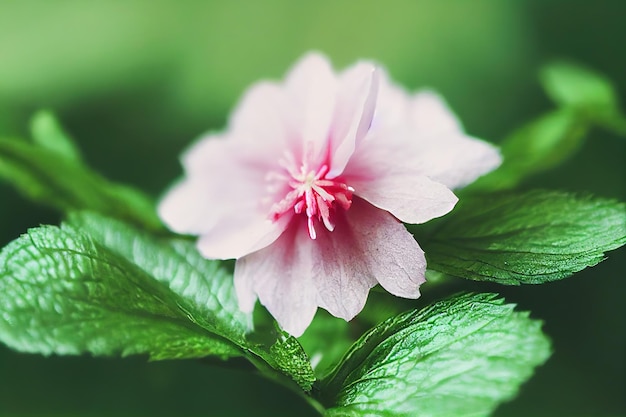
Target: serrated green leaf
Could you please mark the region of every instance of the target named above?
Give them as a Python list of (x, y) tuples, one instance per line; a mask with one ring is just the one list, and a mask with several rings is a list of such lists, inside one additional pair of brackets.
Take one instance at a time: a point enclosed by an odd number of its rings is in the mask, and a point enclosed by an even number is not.
[(503, 163), (499, 168), (480, 178), (468, 187), (467, 190), (474, 190), (486, 191), (510, 189), (516, 186), (527, 177), (554, 167), (566, 160), (581, 147), (588, 129), (588, 124), (580, 119), (575, 111), (568, 109), (561, 109), (547, 114), (520, 128), (505, 139), (501, 145), (501, 153), (503, 157)]
[(134, 264), (100, 245), (88, 236), (69, 227), (63, 228), (45, 226), (30, 231), (4, 248), (0, 255), (0, 339), (9, 346), (20, 351), (39, 353), (113, 355), (147, 354), (153, 359), (187, 358), (214, 355), (225, 357), (241, 355), (241, 351), (230, 341), (209, 332), (198, 324), (185, 301)]
[(608, 78), (597, 72), (579, 65), (562, 61), (557, 61), (545, 66), (541, 72), (542, 83), (547, 93), (558, 105), (575, 109), (595, 123), (602, 125), (618, 133), (626, 134), (626, 118), (620, 109), (618, 95), (614, 86)]
[(298, 340), (289, 334), (283, 333), (275, 343), (270, 347), (270, 352), (277, 368), (289, 376), (306, 392), (310, 391), (316, 379), (308, 357), (304, 351)]
[(446, 218), (430, 240), (423, 242), (429, 268), (448, 274), (475, 280), (497, 282), (503, 284), (536, 284), (561, 279), (603, 260), (605, 252), (616, 249), (626, 243), (626, 205), (612, 200), (578, 196), (561, 192), (537, 190), (520, 194), (505, 194), (476, 197), (462, 200), (452, 214)]
[[(309, 391), (316, 380), (309, 357), (298, 340), (282, 330), (266, 309), (257, 307), (254, 312), (254, 318), (255, 330), (248, 334), (246, 348), (254, 357), (248, 356), (249, 360), (254, 363), (264, 376), (288, 387), (308, 401), (315, 407), (319, 406), (316, 401), (311, 401), (311, 397), (303, 394)], [(296, 390), (292, 382), (296, 382), (297, 386)], [(259, 363), (257, 359), (261, 359), (263, 363)]]
[(53, 114), (48, 111), (39, 111), (31, 118), (31, 134), (34, 142), (42, 147), (57, 153), (59, 156), (63, 156), (69, 160), (73, 160), (78, 163), (82, 161), (80, 152), (72, 140), (63, 129)]
[[(277, 343), (258, 344), (250, 342), (245, 335), (251, 328), (251, 316), (239, 311), (231, 274), (220, 262), (203, 259), (192, 242), (175, 238), (156, 238), (129, 225), (94, 213), (72, 213), (61, 228), (47, 226), (33, 230), (5, 248), (0, 256), (0, 339), (13, 348), (28, 352), (74, 354), (85, 352), (101, 355), (148, 353), (153, 359), (183, 358), (216, 355), (223, 357), (245, 356), (267, 377), (289, 385), (294, 381), (304, 390), (309, 390), (315, 380), (309, 360), (296, 339), (281, 337)], [(2, 294), (16, 301), (3, 304)], [(84, 292), (86, 286), (93, 286), (92, 292)]]
[(498, 404), (514, 397), (520, 385), (530, 377), (535, 367), (543, 363), (550, 355), (550, 344), (541, 331), (541, 323), (528, 318), (528, 314), (514, 311), (514, 306), (505, 304), (493, 294), (467, 294), (453, 297), (435, 304), (423, 310), (405, 313), (383, 322), (360, 338), (347, 354), (341, 364), (321, 386), (321, 400), (329, 408), (325, 415), (329, 417), (364, 416), (382, 416), (386, 417), (407, 416), (432, 417), (465, 416), (488, 416)]
[(141, 192), (126, 186), (109, 182), (106, 179), (58, 151), (19, 140), (2, 138), (0, 142), (0, 178), (13, 186), (27, 197), (37, 202), (53, 207), (62, 211), (91, 210), (139, 224), (157, 231), (163, 227), (156, 213), (153, 202)]
[(193, 308), (194, 319), (201, 321), (203, 326), (216, 333), (242, 343), (245, 335), (252, 327), (252, 315), (242, 313), (239, 309), (233, 283), (232, 272), (227, 271), (219, 261), (203, 259), (194, 243), (186, 240), (169, 238), (157, 239), (148, 234), (120, 221), (104, 217), (95, 213), (82, 212), (70, 214), (66, 223), (73, 228), (87, 234), (100, 245), (132, 262), (155, 279), (167, 285), (170, 289), (188, 302)]

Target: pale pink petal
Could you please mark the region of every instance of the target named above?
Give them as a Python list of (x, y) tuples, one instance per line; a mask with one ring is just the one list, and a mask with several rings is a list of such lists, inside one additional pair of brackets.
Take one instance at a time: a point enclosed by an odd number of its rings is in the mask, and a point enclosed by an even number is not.
[(378, 282), (388, 291), (395, 295), (410, 298), (419, 298), (419, 286), (425, 281), (424, 276), (426, 264), (423, 252), (413, 237), (400, 222), (387, 212), (376, 208), (363, 200), (355, 197), (352, 207), (338, 222), (334, 232), (323, 231), (313, 247), (316, 253), (313, 265), (314, 279), (316, 283), (320, 300), (320, 305), (334, 315), (350, 321), (364, 306), (369, 288)]
[[(200, 234), (209, 230), (219, 219), (220, 214), (224, 211), (224, 204), (219, 204), (222, 189), (226, 188), (222, 182), (217, 180), (215, 173), (219, 172), (224, 173), (232, 168), (228, 162), (232, 157), (228, 142), (217, 136), (208, 136), (195, 144), (186, 151), (181, 158), (185, 171), (185, 178), (177, 183), (169, 190), (158, 206), (158, 213), (167, 226), (175, 232), (185, 234)], [(247, 182), (242, 182), (241, 187), (255, 189)]]
[(410, 144), (414, 158), (413, 165), (421, 167), (424, 173), (434, 180), (442, 183), (451, 188), (459, 188), (472, 182), (480, 176), (496, 168), (501, 162), (501, 157), (497, 149), (486, 142), (464, 135), (460, 122), (449, 108), (442, 97), (432, 91), (422, 91), (413, 96), (410, 103), (411, 123), (416, 132), (415, 137)]
[(434, 180), (443, 184), (452, 189), (463, 187), (472, 182), (482, 175), (491, 171), (501, 164), (502, 158), (497, 148), (486, 142), (456, 133), (458, 134), (441, 134), (433, 136), (428, 146), (422, 146), (420, 151), (413, 154), (413, 166), (419, 167), (422, 172)]
[(173, 186), (160, 202), (157, 209), (160, 218), (170, 230), (182, 234), (200, 234), (211, 228), (217, 220), (216, 216), (210, 215), (215, 203), (210, 194), (197, 192), (202, 188), (202, 181), (196, 178), (186, 178)]
[(335, 101), (337, 94), (337, 83), (335, 74), (327, 58), (317, 53), (312, 53), (307, 55), (298, 62), (288, 74), (285, 84), (285, 88), (298, 130), (294, 139), (304, 144), (304, 157), (315, 160), (319, 160), (326, 148), (330, 126), (335, 108)]
[(168, 192), (158, 207), (159, 214), (168, 227), (179, 233), (200, 235), (198, 246), (202, 254), (209, 258), (226, 259), (239, 257), (270, 244), (278, 237), (284, 228), (289, 216), (279, 222), (272, 222), (269, 218), (270, 209), (272, 202), (268, 193), (268, 184), (265, 178), (268, 169), (262, 164), (258, 164), (238, 148), (236, 143), (217, 137), (207, 137), (193, 146), (182, 156), (187, 177)]
[(377, 70), (379, 81), (377, 100), (375, 112), (372, 122), (371, 130), (394, 128), (405, 125), (410, 118), (410, 97), (406, 90), (394, 84), (390, 79), (389, 75), (385, 69), (379, 67)]
[(417, 132), (422, 133), (457, 133), (462, 132), (463, 128), (459, 120), (449, 108), (443, 98), (435, 92), (427, 90), (423, 90), (415, 94), (410, 100), (410, 107), (409, 112), (412, 119), (412, 123)]
[(237, 260), (235, 268), (235, 282), (241, 307), (251, 311), (250, 303), (253, 303), (252, 292), (257, 294), (260, 302), (264, 305), (285, 331), (297, 337), (301, 335), (311, 322), (317, 309), (317, 292), (311, 274), (313, 257), (312, 252), (308, 251), (310, 239), (305, 231), (301, 230), (302, 222), (294, 221), (272, 245), (243, 257)]
[[(341, 128), (342, 123), (347, 124), (342, 128), (347, 130), (346, 137), (354, 137), (356, 147), (363, 138), (364, 138), (370, 127), (375, 112), (378, 95), (379, 81), (379, 74), (380, 70), (372, 63), (368, 62), (361, 62), (344, 71), (341, 75), (341, 85), (339, 93), (339, 107), (344, 108), (354, 108), (355, 115), (360, 117), (343, 120), (338, 116), (334, 121), (334, 128)], [(355, 101), (356, 96), (362, 96)], [(359, 95), (354, 93), (361, 90)]]
[(180, 159), (187, 176), (205, 175), (221, 169), (225, 166), (227, 160), (230, 156), (229, 144), (226, 136), (222, 134), (210, 134), (201, 138), (186, 149), (183, 153)]
[(265, 214), (252, 211), (240, 210), (235, 212), (225, 213), (220, 220), (207, 232), (201, 235), (197, 243), (198, 249), (203, 256), (213, 259), (236, 259), (266, 247), (276, 241), (288, 225), (291, 214), (286, 215), (275, 221), (271, 221)]
[(265, 150), (274, 151), (282, 148), (289, 143), (289, 139), (297, 132), (298, 127), (292, 113), (292, 109), (283, 86), (276, 83), (266, 82), (260, 82), (250, 88), (237, 105), (229, 121), (229, 141), (235, 141), (241, 152), (249, 151), (251, 146), (254, 152), (261, 152), (260, 155), (267, 156)]
[(386, 161), (386, 163), (364, 170), (361, 165), (350, 165), (344, 174), (347, 183), (354, 188), (356, 195), (366, 200), (378, 208), (388, 211), (403, 222), (414, 224), (419, 224), (444, 215), (453, 209), (458, 199), (445, 185), (434, 181), (421, 174), (421, 170), (401, 165), (399, 161)]
[(337, 103), (331, 130), (331, 152), (332, 166), (329, 174), (330, 178), (340, 175), (357, 147), (365, 137), (371, 125), (375, 110), (378, 91), (378, 73), (376, 67), (370, 63), (360, 63), (342, 73), (341, 77)]
[(255, 305), (258, 298), (254, 290), (255, 280), (256, 282), (256, 276), (254, 272), (254, 264), (251, 268), (244, 257), (236, 261), (234, 275), (234, 285), (239, 307), (240, 310), (245, 313), (252, 313)]
[[(231, 196), (232, 192), (222, 192), (214, 187), (212, 188), (200, 178), (186, 179), (171, 189), (159, 205), (158, 210), (160, 217), (170, 229), (178, 233), (200, 235), (197, 245), (199, 250), (205, 257), (213, 259), (227, 259), (236, 258), (271, 244), (282, 232), (290, 218), (289, 214), (275, 222), (271, 221), (267, 210), (262, 210), (257, 199)], [(221, 199), (228, 196), (226, 200)]]
[[(382, 76), (376, 116), (366, 144), (354, 155), (355, 159), (367, 159), (369, 166), (376, 168), (391, 163), (395, 165), (409, 166), (419, 174), (426, 176), (450, 188), (457, 188), (467, 185), (480, 176), (496, 168), (501, 162), (501, 157), (496, 147), (486, 142), (470, 137), (463, 133), (461, 124), (439, 95), (430, 91), (422, 91), (410, 97), (400, 88), (391, 83), (387, 78)], [(357, 162), (361, 171), (367, 171), (364, 164)]]
[[(187, 177), (194, 180), (202, 181), (203, 185), (198, 188), (198, 192), (211, 194), (222, 203), (228, 203), (231, 198), (244, 197), (249, 200), (265, 194), (265, 174), (271, 169), (276, 169), (276, 155), (281, 153), (284, 147), (268, 144), (250, 144), (243, 146), (237, 142), (236, 137), (229, 133), (220, 135), (209, 135), (199, 140), (183, 153), (181, 160)], [(260, 149), (267, 151), (271, 149), (272, 158), (260, 158)]]
[(310, 323), (318, 305), (337, 317), (349, 320), (361, 311), (366, 301), (369, 289), (378, 283), (394, 295), (411, 298), (419, 297), (419, 287), (424, 281), (425, 261), (423, 252), (401, 223), (388, 213), (374, 207), (356, 197), (350, 210), (339, 219), (334, 233), (320, 227), (316, 240), (310, 239), (306, 232), (306, 223), (303, 218), (294, 219), (283, 235), (270, 246), (239, 259), (236, 264), (235, 282), (242, 309), (250, 312), (257, 294), (261, 302), (277, 320), (283, 329), (295, 336), (299, 336)]
[(388, 213), (378, 209), (363, 201), (355, 199), (354, 212), (350, 211), (348, 221), (354, 230), (360, 230), (358, 239), (363, 252), (368, 255), (362, 257), (368, 259), (371, 271), (384, 289), (394, 295), (407, 298), (416, 298), (420, 296), (419, 287), (425, 280), (426, 261), (422, 250), (413, 237), (406, 229), (403, 224)]
[[(315, 241), (309, 242), (307, 250), (312, 253), (313, 261), (311, 273), (317, 289), (319, 306), (329, 311), (332, 315), (342, 318), (347, 321), (351, 319), (363, 309), (370, 289), (377, 284), (375, 273), (370, 264), (373, 259), (364, 259), (375, 255), (371, 253), (373, 242), (365, 242), (360, 239), (366, 232), (360, 229), (370, 229), (370, 224), (360, 224), (355, 227), (344, 219), (343, 212), (333, 232), (321, 227)], [(345, 216), (353, 215), (352, 209)]]

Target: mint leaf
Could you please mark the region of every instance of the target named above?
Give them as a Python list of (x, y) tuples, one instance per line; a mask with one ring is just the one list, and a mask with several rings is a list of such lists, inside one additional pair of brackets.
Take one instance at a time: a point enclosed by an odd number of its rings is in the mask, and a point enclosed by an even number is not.
[(297, 339), (290, 335), (283, 332), (275, 343), (271, 346), (270, 351), (274, 365), (277, 369), (288, 375), (306, 392), (310, 391), (316, 379), (308, 357)]
[(413, 311), (396, 316), (380, 324), (361, 337), (347, 354), (341, 364), (321, 386), (321, 400), (328, 408), (326, 416), (413, 416), (428, 417), (451, 416), (488, 416), (500, 402), (514, 398), (520, 385), (532, 375), (533, 368), (543, 363), (550, 355), (550, 344), (541, 331), (541, 323), (528, 318), (528, 313), (513, 311), (514, 305), (506, 304), (494, 294), (464, 294), (441, 301), (421, 311)]
[(510, 189), (516, 186), (529, 176), (553, 168), (569, 158), (581, 147), (588, 129), (588, 124), (580, 119), (575, 111), (568, 109), (561, 109), (547, 114), (533, 121), (514, 132), (501, 143), (501, 153), (503, 157), (503, 162), (500, 167), (469, 185), (466, 189), (486, 191)]
[[(138, 224), (157, 231), (162, 228), (161, 223), (156, 214), (153, 202), (141, 192), (123, 185), (112, 183), (83, 165), (72, 156), (68, 155), (71, 151), (59, 144), (61, 140), (53, 139), (39, 139), (47, 145), (42, 146), (15, 139), (0, 138), (0, 178), (10, 184), (27, 197), (37, 202), (65, 211), (88, 209)], [(41, 126), (34, 126), (35, 131), (44, 130)]]
[(147, 353), (154, 359), (185, 358), (217, 355), (222, 357), (245, 356), (267, 377), (288, 385), (295, 381), (303, 390), (310, 390), (315, 379), (309, 360), (296, 339), (279, 335), (278, 339), (259, 344), (248, 341), (247, 333), (252, 327), (250, 315), (239, 312), (231, 274), (221, 262), (203, 259), (192, 242), (176, 238), (156, 238), (125, 223), (93, 213), (72, 213), (60, 228), (50, 226), (34, 229), (5, 248), (0, 256), (0, 339), (13, 348), (28, 352), (74, 354), (85, 352), (102, 355)]
[(44, 148), (51, 150), (68, 159), (80, 162), (82, 159), (80, 152), (74, 143), (61, 126), (53, 114), (48, 111), (39, 111), (31, 118), (31, 134), (33, 138), (33, 142)]
[(239, 309), (233, 283), (232, 273), (226, 270), (220, 261), (204, 259), (199, 253), (194, 243), (186, 240), (166, 238), (158, 239), (123, 222), (93, 213), (81, 212), (72, 214), (68, 217), (67, 225), (88, 235), (101, 246), (139, 267), (146, 273), (163, 283), (192, 306), (195, 319), (202, 321), (203, 326), (216, 333), (242, 343), (244, 336), (252, 327), (251, 315), (242, 313)]
[(448, 274), (480, 281), (492, 281), (504, 284), (536, 284), (560, 279), (603, 261), (605, 252), (616, 249), (626, 243), (626, 205), (612, 200), (578, 196), (562, 192), (537, 190), (515, 195), (507, 194), (484, 196), (463, 199), (451, 215), (444, 219), (430, 240), (423, 242), (429, 268)]
[(241, 355), (240, 351), (233, 343), (208, 331), (198, 324), (189, 305), (165, 286), (156, 281), (144, 271), (96, 242), (88, 236), (70, 227), (61, 228), (46, 226), (30, 231), (4, 248), (0, 254), (0, 339), (9, 346), (20, 351), (48, 354), (79, 354), (87, 352), (97, 355), (118, 355), (147, 354), (153, 359), (187, 358), (214, 355), (225, 357)]
[(621, 134), (626, 134), (626, 116), (621, 112), (617, 93), (615, 88), (609, 79), (603, 75), (582, 66), (562, 61), (550, 63), (544, 67), (541, 73), (541, 80), (548, 95), (560, 106), (576, 108), (584, 116), (594, 122), (609, 128)]

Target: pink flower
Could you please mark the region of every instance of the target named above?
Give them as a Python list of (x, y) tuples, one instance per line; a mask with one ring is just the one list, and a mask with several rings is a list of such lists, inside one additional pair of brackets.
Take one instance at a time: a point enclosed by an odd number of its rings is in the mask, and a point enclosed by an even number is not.
[(500, 164), (500, 156), (494, 147), (464, 134), (459, 123), (439, 97), (430, 91), (411, 96), (390, 82), (382, 69), (364, 61), (336, 75), (325, 57), (310, 53), (295, 65), (283, 83), (261, 82), (251, 87), (237, 107), (225, 132), (201, 139), (182, 157), (186, 176), (171, 189), (159, 206), (160, 216), (173, 231), (199, 236), (198, 247), (204, 257), (222, 259), (237, 258), (234, 279), (241, 310), (251, 311), (258, 298), (286, 331), (298, 337), (307, 328), (319, 306), (348, 321), (363, 308), (370, 288), (378, 284), (397, 297), (418, 298), (426, 267), (423, 251), (401, 222), (419, 224), (448, 213), (458, 200), (450, 189), (463, 186)]

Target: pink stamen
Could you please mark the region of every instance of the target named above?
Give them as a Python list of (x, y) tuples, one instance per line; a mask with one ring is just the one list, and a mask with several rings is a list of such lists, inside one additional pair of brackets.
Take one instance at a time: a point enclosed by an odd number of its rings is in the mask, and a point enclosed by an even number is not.
[[(314, 222), (320, 222), (327, 230), (332, 232), (335, 228), (335, 216), (338, 209), (348, 210), (351, 206), (354, 189), (343, 182), (341, 178), (327, 179), (326, 175), (331, 171), (327, 163), (321, 164), (317, 170), (310, 169), (310, 165), (305, 161), (298, 168), (292, 154), (287, 153), (280, 161), (280, 165), (285, 172), (270, 175), (266, 178), (279, 181), (283, 184), (287, 184), (290, 189), (281, 201), (272, 206), (270, 218), (275, 221), (291, 210), (297, 215), (305, 214), (307, 218), (307, 229), (311, 239), (316, 239), (317, 235)], [(275, 184), (267, 189), (281, 189)]]
[(316, 180), (320, 180), (321, 179), (328, 173), (329, 169), (327, 165), (325, 164), (323, 165), (322, 165), (316, 174), (315, 177)]

